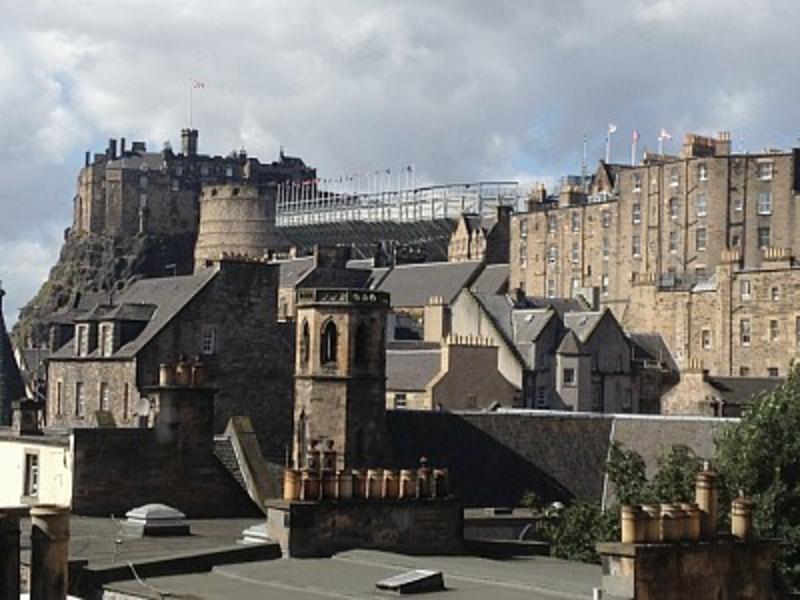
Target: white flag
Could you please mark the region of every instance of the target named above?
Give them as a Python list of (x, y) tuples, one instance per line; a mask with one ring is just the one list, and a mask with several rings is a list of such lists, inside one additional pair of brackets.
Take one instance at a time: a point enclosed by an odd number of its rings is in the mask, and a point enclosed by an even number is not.
[(617, 131), (617, 127), (615, 124), (611, 123), (609, 123), (608, 126), (608, 130), (609, 134), (612, 134), (616, 132)]
[(660, 136), (662, 139), (671, 140), (672, 138), (671, 134), (664, 128), (662, 128), (660, 132)]

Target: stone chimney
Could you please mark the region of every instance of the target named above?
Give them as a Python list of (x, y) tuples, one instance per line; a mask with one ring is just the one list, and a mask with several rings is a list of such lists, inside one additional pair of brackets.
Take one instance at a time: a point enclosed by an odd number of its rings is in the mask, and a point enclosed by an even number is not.
[(197, 129), (183, 129), (181, 132), (181, 150), (183, 155), (189, 157), (193, 157), (197, 155), (198, 151), (198, 139), (199, 133)]
[(451, 328), (451, 318), (450, 309), (445, 302), (443, 296), (432, 296), (424, 308), (423, 324), (424, 322), (424, 341), (439, 343), (450, 334)]
[(348, 246), (327, 246), (317, 244), (314, 248), (315, 267), (323, 267), (344, 269), (351, 258), (351, 248)]

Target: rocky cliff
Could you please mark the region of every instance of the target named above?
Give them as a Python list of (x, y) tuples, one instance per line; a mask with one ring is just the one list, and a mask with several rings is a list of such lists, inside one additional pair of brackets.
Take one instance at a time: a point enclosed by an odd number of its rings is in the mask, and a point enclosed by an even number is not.
[(73, 302), (78, 294), (106, 292), (122, 289), (132, 281), (144, 277), (156, 277), (190, 273), (193, 265), (194, 234), (179, 234), (167, 236), (139, 235), (131, 238), (117, 239), (91, 234), (71, 234), (66, 237), (57, 262), (51, 270), (49, 276), (33, 299), (21, 310), (19, 319), (11, 333), (16, 344), (42, 344), (48, 340), (48, 322), (55, 312)]

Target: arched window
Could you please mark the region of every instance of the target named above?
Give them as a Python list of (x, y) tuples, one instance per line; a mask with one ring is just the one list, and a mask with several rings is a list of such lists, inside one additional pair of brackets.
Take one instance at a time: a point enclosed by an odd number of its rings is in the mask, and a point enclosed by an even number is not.
[(368, 359), (369, 337), (369, 329), (367, 323), (361, 322), (358, 326), (356, 331), (355, 348), (355, 361), (356, 365), (362, 367), (367, 365)]
[(321, 351), (321, 362), (323, 365), (337, 362), (337, 348), (338, 336), (336, 326), (333, 321), (329, 320), (323, 326), (320, 353)]
[(310, 341), (310, 331), (308, 323), (305, 319), (303, 322), (300, 343), (300, 359), (302, 365), (307, 365), (309, 359)]

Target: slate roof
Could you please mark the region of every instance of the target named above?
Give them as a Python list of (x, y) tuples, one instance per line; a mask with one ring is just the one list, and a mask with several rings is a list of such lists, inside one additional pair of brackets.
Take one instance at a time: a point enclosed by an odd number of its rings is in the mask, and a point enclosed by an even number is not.
[(423, 391), (431, 380), (440, 372), (441, 362), (441, 348), (387, 349), (386, 354), (386, 369), (387, 381), (386, 386), (387, 390), (414, 391)]
[(279, 283), (280, 287), (295, 287), (301, 278), (314, 267), (315, 262), (313, 256), (302, 257), (279, 261), (277, 262), (279, 270)]
[(569, 312), (582, 312), (587, 311), (588, 305), (582, 300), (578, 298), (574, 298), (556, 297), (552, 298), (537, 296), (528, 296), (523, 301), (524, 305), (534, 308), (552, 308), (561, 316)]
[[(140, 334), (119, 349), (113, 356), (119, 358), (132, 358), (164, 328), (218, 273), (217, 268), (206, 268), (192, 275), (138, 280), (120, 294), (117, 300), (120, 306), (128, 305), (125, 311), (131, 313), (136, 312), (140, 315), (147, 312), (151, 313), (150, 319)], [(74, 357), (74, 344), (68, 343), (53, 354), (53, 358), (67, 358)]]
[(471, 285), (479, 273), (482, 266), (481, 261), (467, 261), (455, 263), (446, 262), (403, 265), (392, 267), (376, 285), (377, 290), (390, 293), (391, 307), (423, 307), (432, 296), (442, 296), (447, 304), (451, 303), (462, 289)]
[(581, 312), (570, 312), (563, 315), (565, 324), (570, 330), (574, 331), (581, 343), (586, 343), (597, 326), (605, 315), (605, 311), (585, 311)]
[(785, 382), (785, 379), (780, 377), (750, 377), (706, 376), (706, 382), (713, 387), (725, 404), (736, 405), (742, 405), (751, 401), (754, 397), (763, 392), (770, 392)]
[(515, 340), (517, 344), (536, 341), (546, 326), (557, 312), (550, 308), (543, 309), (523, 309), (513, 311), (512, 317), (515, 333)]
[(14, 355), (12, 345), (6, 327), (2, 310), (2, 299), (5, 293), (0, 287), (0, 425), (11, 425), (12, 402), (26, 397), (25, 386)]
[(503, 294), (507, 293), (509, 274), (509, 264), (494, 264), (485, 266), (470, 288), (475, 292), (489, 294)]
[(675, 361), (661, 335), (657, 333), (641, 332), (633, 332), (629, 334), (629, 339), (631, 340), (634, 354), (634, 359), (656, 361), (660, 362), (665, 367), (671, 371), (676, 372), (680, 371)]
[(570, 355), (580, 355), (582, 351), (581, 344), (573, 330), (567, 331), (558, 347), (557, 351), (559, 354)]
[(506, 342), (513, 346), (514, 342), (513, 321), (512, 317), (513, 311), (513, 304), (511, 299), (507, 295), (478, 293), (474, 291), (473, 295), (486, 312), (495, 326), (504, 337)]

